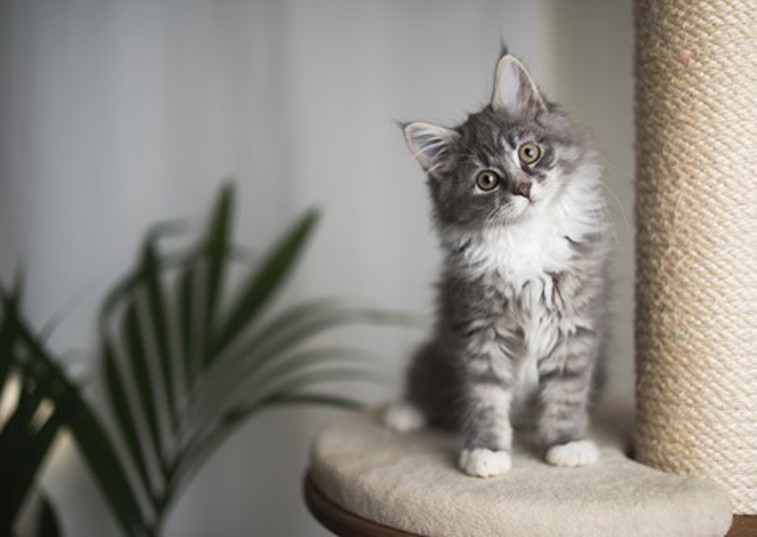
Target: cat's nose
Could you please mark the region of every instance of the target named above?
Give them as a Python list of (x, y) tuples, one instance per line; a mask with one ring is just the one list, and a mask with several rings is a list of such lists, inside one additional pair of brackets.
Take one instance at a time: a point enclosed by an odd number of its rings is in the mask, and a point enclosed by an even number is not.
[(531, 201), (530, 193), (531, 187), (531, 183), (525, 182), (520, 182), (515, 185), (514, 193), (524, 197)]

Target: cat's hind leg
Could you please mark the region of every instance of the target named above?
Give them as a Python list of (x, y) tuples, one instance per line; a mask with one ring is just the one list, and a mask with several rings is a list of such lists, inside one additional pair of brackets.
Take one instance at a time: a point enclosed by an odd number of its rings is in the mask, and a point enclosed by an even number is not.
[(391, 403), (384, 411), (382, 418), (385, 425), (391, 429), (400, 432), (409, 432), (426, 426), (426, 418), (422, 411), (410, 402), (404, 400), (400, 400)]
[(452, 364), (452, 358), (443, 346), (439, 345), (434, 339), (420, 346), (414, 354), (408, 371), (403, 399), (389, 405), (383, 415), (383, 422), (390, 428), (403, 432), (421, 428), (428, 424), (446, 429), (453, 429), (457, 422), (452, 404), (457, 398), (454, 392), (454, 388), (458, 382)]

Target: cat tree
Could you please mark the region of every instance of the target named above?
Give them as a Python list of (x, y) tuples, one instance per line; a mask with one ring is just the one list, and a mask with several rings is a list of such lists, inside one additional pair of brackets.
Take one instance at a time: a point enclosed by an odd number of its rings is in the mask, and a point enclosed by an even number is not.
[(718, 483), (729, 490), (735, 514), (757, 515), (757, 101), (757, 11), (753, 2), (741, 0), (637, 0), (635, 15), (636, 47), (637, 246), (636, 331), (637, 357), (637, 402), (635, 444), (637, 461), (671, 472), (700, 476)]
[[(606, 536), (723, 536), (731, 525), (731, 515), (757, 514), (757, 102), (757, 10), (749, 0), (635, 0), (637, 168), (637, 403), (634, 442), (636, 462), (629, 458), (618, 436), (598, 434), (602, 460), (593, 467), (578, 470), (553, 468), (542, 463), (527, 442), (514, 445), (514, 467), (506, 476), (485, 480), (465, 476), (455, 467), (456, 440), (431, 430), (401, 436), (382, 427), (374, 415), (353, 415), (324, 431), (314, 443), (306, 489), (309, 507), (324, 524), (341, 535)], [(755, 517), (737, 517), (730, 536), (757, 535)]]

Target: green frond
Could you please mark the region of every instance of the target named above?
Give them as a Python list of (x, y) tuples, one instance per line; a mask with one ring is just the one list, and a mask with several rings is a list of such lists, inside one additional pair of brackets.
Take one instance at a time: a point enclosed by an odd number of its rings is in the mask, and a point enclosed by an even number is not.
[(318, 219), (318, 212), (311, 210), (298, 220), (292, 228), (276, 243), (271, 251), (264, 259), (259, 269), (247, 277), (230, 309), (229, 315), (219, 328), (219, 334), (213, 341), (212, 350), (215, 355), (219, 354), (243, 332), (259, 314), (264, 306), (284, 282), (287, 275), (291, 271), (314, 227)]
[[(112, 428), (103, 427), (100, 418), (24, 323), (21, 330), (0, 324), (0, 353), (9, 339), (23, 341), (35, 367), (49, 375), (54, 404), (67, 411), (44, 432), (46, 439), (53, 427), (68, 427), (125, 536), (159, 535), (170, 509), (200, 467), (239, 426), (259, 412), (282, 405), (308, 404), (355, 410), (361, 403), (323, 389), (335, 382), (383, 382), (387, 378), (376, 366), (376, 357), (359, 349), (340, 347), (311, 348), (307, 344), (325, 331), (358, 323), (371, 325), (406, 326), (418, 320), (404, 313), (345, 306), (332, 299), (304, 302), (272, 316), (268, 307), (296, 265), (317, 222), (319, 213), (311, 210), (302, 215), (254, 266), (247, 251), (232, 241), (234, 190), (229, 184), (220, 190), (205, 228), (195, 242), (178, 251), (167, 252), (160, 239), (187, 230), (186, 224), (171, 222), (153, 227), (146, 235), (136, 265), (107, 292), (98, 314), (99, 356)], [(236, 262), (242, 270), (238, 289), (228, 288), (230, 268)], [(0, 380), (7, 376), (0, 359)]]

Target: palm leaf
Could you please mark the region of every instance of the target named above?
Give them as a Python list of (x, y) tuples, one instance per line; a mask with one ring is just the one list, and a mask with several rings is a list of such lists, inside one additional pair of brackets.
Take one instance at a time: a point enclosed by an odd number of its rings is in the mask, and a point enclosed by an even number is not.
[[(354, 409), (360, 406), (353, 400), (333, 394), (312, 392), (312, 387), (335, 381), (374, 381), (380, 376), (361, 352), (342, 348), (310, 349), (303, 346), (313, 337), (327, 330), (354, 323), (406, 325), (408, 315), (341, 306), (332, 300), (307, 302), (270, 317), (266, 309), (296, 264), (318, 219), (316, 211), (308, 211), (288, 229), (254, 268), (245, 263), (240, 286), (226, 305), (229, 264), (239, 261), (242, 249), (231, 242), (234, 190), (226, 185), (218, 196), (204, 232), (197, 242), (178, 255), (165, 253), (157, 242), (165, 230), (154, 230), (144, 241), (139, 263), (106, 294), (98, 319), (103, 377), (116, 434), (102, 428), (95, 413), (75, 407), (69, 426), (125, 534), (159, 534), (168, 512), (194, 474), (211, 455), (244, 421), (265, 408), (289, 404), (317, 404)], [(115, 468), (118, 491), (110, 483), (110, 467)], [(140, 507), (141, 498), (149, 505)]]
[[(297, 393), (282, 391), (278, 391), (268, 394), (255, 403), (234, 407), (225, 413), (219, 422), (201, 438), (194, 438), (168, 484), (166, 496), (170, 505), (214, 452), (247, 420), (256, 413), (268, 408), (290, 404), (315, 404), (354, 411), (363, 409), (363, 405), (351, 398), (322, 394)], [(322, 382), (331, 382), (365, 380), (369, 378), (363, 371), (344, 368), (337, 370), (323, 370), (318, 376), (311, 378), (303, 377), (295, 380), (291, 386), (298, 385), (303, 388), (309, 385), (315, 385)]]
[(163, 437), (160, 430), (158, 412), (155, 397), (155, 387), (157, 383), (150, 369), (146, 346), (146, 337), (137, 311), (136, 296), (127, 304), (122, 323), (121, 332), (127, 357), (125, 365), (129, 368), (139, 396), (140, 410), (147, 424), (151, 440), (151, 451), (158, 464), (164, 466), (163, 449)]
[(19, 493), (17, 507), (20, 508), (35, 482), (36, 477), (60, 429), (68, 418), (71, 408), (70, 401), (64, 400), (59, 400), (54, 409), (41, 426), (36, 426), (31, 419), (27, 424), (27, 439), (22, 446), (23, 450), (17, 458), (12, 459), (17, 465), (17, 478), (14, 485)]
[[(215, 312), (221, 292), (221, 286), (230, 246), (230, 240), (231, 221), (233, 209), (233, 188), (229, 185), (225, 185), (222, 189), (210, 220), (209, 228), (206, 235), (207, 265), (205, 285), (206, 293), (206, 309), (204, 317), (206, 326), (205, 332), (209, 333), (209, 322), (215, 318)], [(205, 361), (209, 361), (209, 355), (205, 355)]]
[(181, 358), (182, 372), (184, 379), (183, 386), (186, 393), (191, 392), (195, 381), (201, 370), (202, 360), (201, 358), (204, 354), (205, 339), (203, 333), (199, 328), (200, 322), (199, 316), (201, 311), (198, 305), (198, 300), (195, 283), (198, 275), (197, 265), (188, 261), (183, 268), (177, 280), (176, 309), (178, 315), (180, 352)]
[(148, 517), (142, 512), (136, 493), (112, 441), (98, 418), (83, 401), (78, 401), (68, 420), (67, 426), (75, 438), (77, 446), (104, 496), (106, 501), (125, 535), (132, 536), (148, 534)]
[[(206, 431), (193, 439), (187, 452), (195, 454), (209, 453), (216, 449), (240, 424), (254, 412), (262, 410), (272, 401), (283, 397), (295, 395), (303, 390), (308, 389), (319, 384), (350, 381), (374, 381), (382, 377), (377, 371), (351, 364), (319, 368), (314, 371), (288, 371), (280, 377), (270, 377), (270, 383), (265, 388), (256, 393), (245, 402), (230, 409)], [(187, 457), (187, 465), (191, 466), (198, 462), (199, 454)], [(351, 408), (363, 408), (356, 401), (345, 398), (338, 398), (343, 401), (349, 401)]]
[(384, 375), (371, 364), (378, 356), (360, 349), (347, 347), (328, 347), (322, 348), (307, 349), (287, 355), (275, 357), (267, 356), (268, 359), (259, 363), (259, 369), (253, 374), (248, 374), (243, 377), (236, 377), (237, 383), (209, 381), (208, 388), (188, 411), (192, 415), (203, 416), (203, 420), (197, 420), (189, 429), (184, 431), (184, 437), (189, 444), (195, 442), (209, 423), (224, 419), (223, 415), (241, 400), (249, 400), (251, 394), (255, 395), (273, 387), (284, 378), (306, 370), (317, 370), (324, 367), (339, 366), (351, 366), (358, 370), (364, 370), (378, 379)]
[(54, 507), (46, 495), (42, 494), (40, 498), (40, 511), (36, 521), (37, 531), (37, 537), (60, 537), (62, 534), (60, 528), (60, 524)]
[(260, 312), (262, 308), (283, 283), (301, 252), (312, 230), (318, 219), (318, 213), (312, 209), (304, 215), (275, 245), (271, 252), (264, 260), (260, 269), (251, 275), (242, 287), (237, 299), (232, 306), (227, 319), (220, 329), (220, 334), (214, 342), (212, 347), (214, 354), (218, 355), (253, 321)]
[(20, 287), (9, 294), (0, 285), (0, 313), (0, 400), (13, 380), (17, 381), (18, 391), (15, 403), (9, 416), (0, 426), (0, 483), (4, 483), (0, 490), (0, 532), (10, 533), (20, 511), (34, 487), (39, 470), (64, 420), (66, 410), (61, 404), (54, 406), (46, 413), (42, 412), (50, 401), (52, 383), (49, 375), (39, 374), (26, 358), (26, 351), (18, 344), (16, 314)]
[(42, 400), (42, 394), (30, 388), (29, 379), (24, 377), (20, 381), (20, 386), (13, 411), (0, 433), (0, 452), (3, 458), (0, 467), (0, 482), (4, 483), (2, 498), (4, 517), (3, 524), (10, 526), (17, 515), (29, 491), (29, 485), (34, 476), (25, 475), (23, 469), (28, 468), (26, 457), (28, 449), (35, 447), (36, 440), (34, 432), (30, 425), (32, 417)]
[[(286, 310), (264, 325), (250, 336), (248, 340), (240, 342), (235, 348), (223, 354), (219, 358), (205, 373), (212, 391), (226, 393), (230, 385), (239, 384), (245, 381), (268, 363), (276, 360), (286, 353), (300, 346), (315, 336), (329, 330), (357, 324), (400, 326), (419, 323), (419, 317), (405, 312), (388, 312), (365, 308), (354, 308), (341, 307), (332, 299), (321, 299), (296, 305)], [(203, 404), (207, 401), (196, 402), (195, 405)]]
[[(18, 310), (18, 294), (15, 290), (9, 294), (0, 283), (0, 302), (3, 314), (0, 332), (0, 361), (16, 369), (21, 382), (19, 399), (14, 412), (4, 425), (0, 441), (0, 472), (4, 485), (0, 489), (0, 531), (10, 532), (10, 526), (26, 497), (58, 431), (64, 424), (79, 431), (79, 436), (97, 437), (102, 428), (82, 400), (78, 391), (46, 352), (38, 337), (33, 334)], [(107, 451), (114, 453), (103, 434), (106, 451), (88, 458), (100, 466), (102, 475), (107, 470), (113, 491), (107, 496), (114, 503), (114, 511), (126, 535), (136, 535), (131, 521), (140, 519), (134, 514), (139, 509), (135, 500), (129, 502), (125, 475), (119, 472), (119, 466), (107, 458)], [(39, 420), (42, 403), (50, 403), (48, 415)], [(8, 376), (4, 374), (4, 382), (0, 386), (3, 390), (7, 385)], [(82, 427), (90, 421), (95, 425)], [(47, 528), (52, 532), (52, 525)]]
[(111, 342), (104, 338), (102, 356), (104, 363), (104, 372), (107, 396), (119, 428), (120, 435), (124, 440), (129, 451), (130, 460), (138, 472), (145, 493), (154, 501), (155, 497), (148, 471), (145, 450), (140, 440), (135, 421), (126, 392), (125, 383), (118, 368), (114, 350)]
[(175, 429), (177, 425), (177, 418), (175, 404), (174, 373), (169, 341), (168, 322), (164, 294), (161, 284), (161, 261), (157, 255), (152, 240), (145, 243), (143, 256), (142, 271), (149, 309), (152, 332), (155, 341), (158, 360), (162, 374), (163, 381), (161, 386), (167, 400), (166, 409), (170, 420), (171, 426)]
[(13, 362), (13, 347), (16, 341), (15, 328), (15, 324), (11, 318), (16, 309), (17, 299), (16, 293), (7, 294), (0, 284), (0, 298), (2, 298), (2, 317), (0, 317), (0, 389), (5, 387), (8, 373)]
[(78, 389), (74, 386), (38, 340), (26, 322), (18, 313), (4, 291), (0, 287), (0, 295), (7, 315), (11, 316), (17, 336), (17, 341), (25, 347), (28, 352), (28, 359), (37, 369), (50, 377), (51, 397), (55, 405), (66, 409), (66, 425), (72, 433), (80, 451), (98, 483), (121, 528), (125, 535), (134, 536), (144, 533), (144, 526), (140, 524), (145, 518), (141, 512), (137, 498), (133, 492), (130, 481), (102, 424), (83, 399)]

